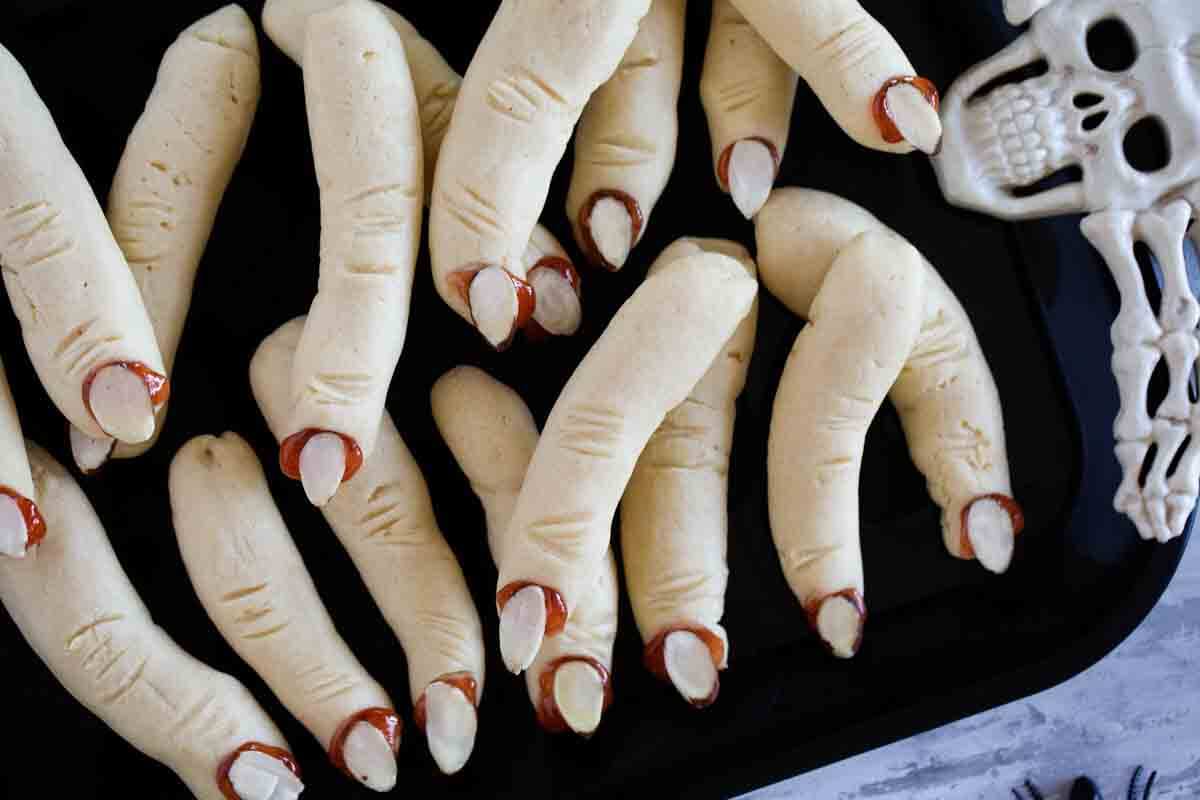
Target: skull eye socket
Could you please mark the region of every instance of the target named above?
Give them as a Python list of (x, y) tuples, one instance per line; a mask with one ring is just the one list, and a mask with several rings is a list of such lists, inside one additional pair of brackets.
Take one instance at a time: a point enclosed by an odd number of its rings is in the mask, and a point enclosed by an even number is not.
[(1125, 135), (1123, 147), (1126, 160), (1133, 169), (1142, 173), (1152, 173), (1164, 169), (1170, 164), (1171, 158), (1170, 142), (1166, 127), (1160, 118), (1151, 116), (1143, 118), (1134, 124)]
[(1122, 72), (1129, 69), (1136, 63), (1138, 56), (1138, 45), (1132, 32), (1126, 24), (1117, 18), (1106, 18), (1095, 23), (1089, 30), (1087, 36), (1087, 46), (1088, 54), (1094, 66), (1101, 70), (1109, 72)]

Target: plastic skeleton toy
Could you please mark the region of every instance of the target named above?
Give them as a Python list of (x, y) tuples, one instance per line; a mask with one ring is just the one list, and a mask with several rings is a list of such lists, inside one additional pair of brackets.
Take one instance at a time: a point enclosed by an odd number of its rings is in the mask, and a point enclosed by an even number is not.
[[(1113, 505), (1133, 520), (1143, 538), (1167, 541), (1181, 535), (1196, 503), (1200, 477), (1200, 407), (1188, 393), (1200, 348), (1197, 337), (1200, 307), (1187, 279), (1188, 240), (1200, 249), (1200, 144), (1200, 4), (1194, 0), (1004, 0), (1009, 20), (1017, 24), (1033, 17), (1030, 29), (1001, 53), (969, 70), (952, 88), (943, 105), (944, 141), (934, 164), (944, 193), (952, 203), (1015, 221), (1071, 213), (1087, 213), (1081, 231), (1106, 260), (1122, 296), (1121, 309), (1113, 326), (1113, 367), (1122, 408), (1115, 423), (1116, 453), (1124, 474)], [(1129, 64), (1113, 64), (1088, 42), (1102, 25), (1126, 33), (1131, 47)], [(1127, 155), (1127, 145), (1152, 127), (1166, 139), (1167, 162), (1149, 167)], [(1161, 311), (1154, 311), (1134, 249), (1139, 243), (1148, 247), (1161, 271)], [(1161, 361), (1169, 371), (1170, 384), (1165, 398), (1152, 415), (1146, 408), (1151, 378)]]

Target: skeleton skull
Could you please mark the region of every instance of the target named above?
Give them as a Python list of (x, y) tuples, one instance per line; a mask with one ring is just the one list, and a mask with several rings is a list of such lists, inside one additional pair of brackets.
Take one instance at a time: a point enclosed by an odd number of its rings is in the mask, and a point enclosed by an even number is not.
[[(1007, 219), (1026, 219), (1064, 213), (1088, 213), (1116, 209), (1144, 210), (1176, 194), (1200, 177), (1200, 0), (1058, 0), (1036, 14), (1029, 31), (1001, 53), (964, 74), (945, 99), (943, 117), (945, 132), (942, 150), (934, 162), (943, 191), (951, 202)], [(1167, 165), (1148, 171), (1137, 168), (1126, 155), (1126, 140), (1136, 126), (1157, 125), (1166, 139)], [(1120, 70), (1104, 70), (1088, 38), (1101, 24), (1121, 26), (1132, 42), (1133, 63)], [(1037, 184), (1070, 167), (1082, 169), (1082, 177), (1043, 191)], [(1003, 81), (1009, 75), (1043, 64), (1045, 73), (1023, 80)]]

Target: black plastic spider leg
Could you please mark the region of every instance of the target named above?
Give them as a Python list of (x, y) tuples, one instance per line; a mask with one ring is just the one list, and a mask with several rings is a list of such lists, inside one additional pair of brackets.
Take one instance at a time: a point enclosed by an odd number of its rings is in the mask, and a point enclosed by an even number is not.
[(1082, 776), (1075, 781), (1069, 796), (1069, 800), (1103, 800), (1103, 797), (1098, 787), (1093, 780), (1086, 776)]
[(1031, 780), (1026, 780), (1024, 784), (1025, 787), (1031, 795), (1032, 800), (1045, 800), (1044, 796), (1037, 786), (1033, 784)]
[(1151, 796), (1151, 792), (1157, 777), (1157, 770), (1151, 773), (1147, 783), (1141, 800), (1150, 800)]

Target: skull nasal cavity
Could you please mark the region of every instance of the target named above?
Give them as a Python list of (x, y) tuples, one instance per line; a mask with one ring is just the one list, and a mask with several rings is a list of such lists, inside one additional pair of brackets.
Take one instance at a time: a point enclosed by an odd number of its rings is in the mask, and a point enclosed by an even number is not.
[(1094, 131), (1100, 127), (1108, 117), (1108, 111), (1103, 111), (1090, 115), (1083, 120), (1082, 127), (1084, 130), (1089, 132)]
[(1134, 124), (1129, 130), (1124, 139), (1124, 152), (1129, 165), (1138, 172), (1149, 173), (1163, 169), (1169, 165), (1171, 158), (1170, 143), (1166, 127), (1158, 117), (1146, 117)]
[(1092, 93), (1083, 93), (1076, 96), (1073, 101), (1075, 107), (1081, 110), (1091, 108), (1103, 102), (1104, 98), (1100, 95)]
[(1138, 59), (1138, 46), (1132, 32), (1122, 21), (1116, 18), (1108, 18), (1095, 23), (1089, 30), (1087, 36), (1088, 54), (1094, 66), (1101, 70), (1112, 72), (1120, 72), (1131, 68)]

